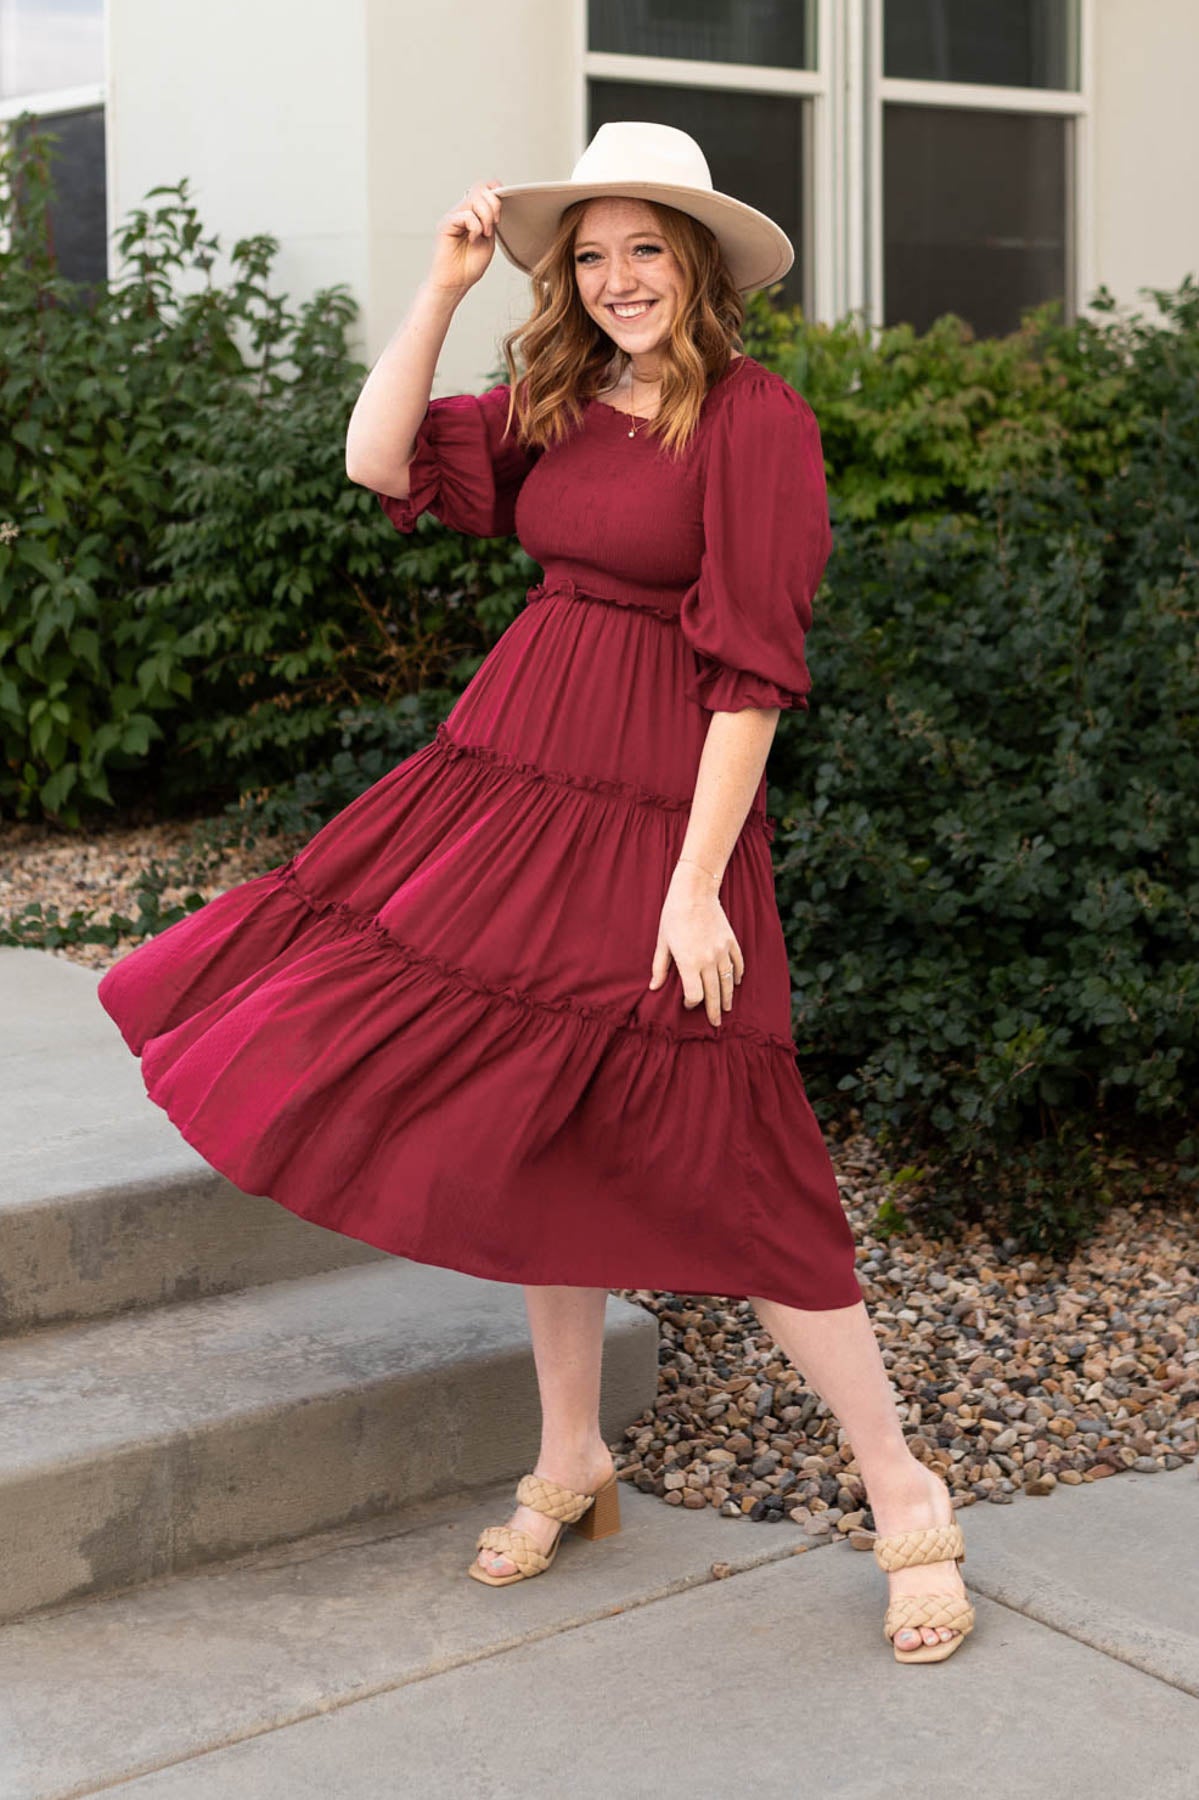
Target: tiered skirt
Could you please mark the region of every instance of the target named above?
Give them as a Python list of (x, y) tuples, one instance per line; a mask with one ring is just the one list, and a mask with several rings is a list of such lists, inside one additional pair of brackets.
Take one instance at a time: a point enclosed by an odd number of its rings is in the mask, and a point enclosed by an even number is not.
[(768, 1298), (819, 1310), (858, 1302), (853, 1241), (828, 1153), (806, 1095), (790, 1030), (790, 977), (774, 887), (764, 783), (731, 854), (719, 896), (747, 964), (730, 1011), (713, 1027), (703, 1007), (685, 1008), (677, 970), (649, 992), (661, 905), (684, 837), (707, 717), (682, 697), (683, 649), (677, 630), (650, 610), (594, 603), (572, 586), (540, 592), (503, 636), (435, 736), (344, 809), (287, 862), (228, 891), (128, 954), (104, 975), (98, 997), (141, 1062), (146, 1090), (200, 1154), (246, 1193), (270, 1196), (304, 1219), (406, 1257), (496, 1280)]

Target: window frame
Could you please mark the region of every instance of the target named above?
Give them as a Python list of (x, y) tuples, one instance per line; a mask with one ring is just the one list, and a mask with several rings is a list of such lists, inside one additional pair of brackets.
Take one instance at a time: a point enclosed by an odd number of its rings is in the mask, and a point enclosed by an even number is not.
[(30, 94), (0, 99), (0, 126), (4, 126), (16, 119), (23, 113), (45, 114), (87, 110), (106, 105), (106, 83), (98, 82), (55, 90), (39, 90)]
[(1093, 214), (1094, 0), (1077, 0), (1077, 61), (1079, 84), (1076, 90), (1033, 88), (888, 77), (883, 72), (883, 0), (848, 0), (852, 8), (864, 8), (865, 53), (860, 64), (866, 132), (866, 176), (862, 210), (866, 241), (862, 285), (854, 304), (875, 332), (883, 330), (886, 315), (883, 201), (883, 114), (887, 102), (970, 110), (1049, 115), (1066, 119), (1066, 216), (1064, 222), (1066, 253), (1065, 307), (1067, 318), (1080, 314), (1093, 287), (1094, 253), (1091, 225)]
[(1066, 218), (1066, 314), (1080, 315), (1094, 286), (1093, 200), (1094, 194), (1095, 0), (1077, 0), (1077, 90), (1023, 88), (887, 77), (882, 72), (884, 0), (814, 0), (815, 68), (805, 71), (589, 50), (587, 0), (577, 0), (574, 10), (575, 64), (579, 71), (572, 120), (576, 159), (587, 145), (588, 82), (602, 79), (793, 96), (805, 101), (804, 288), (802, 303), (805, 317), (830, 325), (853, 314), (876, 335), (885, 328), (882, 113), (887, 102), (1050, 115), (1067, 119)]

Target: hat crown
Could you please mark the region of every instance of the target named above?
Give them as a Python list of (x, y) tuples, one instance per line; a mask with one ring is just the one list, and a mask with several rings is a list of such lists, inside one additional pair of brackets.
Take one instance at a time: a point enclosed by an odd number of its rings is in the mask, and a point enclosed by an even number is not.
[(713, 184), (709, 166), (700, 145), (687, 132), (661, 123), (623, 120), (602, 123), (576, 163), (570, 180), (577, 183), (628, 182), (659, 182), (712, 191)]

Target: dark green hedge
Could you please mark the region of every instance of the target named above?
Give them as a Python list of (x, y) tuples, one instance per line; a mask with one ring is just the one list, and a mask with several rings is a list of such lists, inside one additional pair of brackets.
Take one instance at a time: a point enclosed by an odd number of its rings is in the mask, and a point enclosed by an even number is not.
[[(792, 955), (796, 1016), (809, 1092), (829, 1119), (856, 1100), (866, 1125), (905, 1154), (933, 1213), (1004, 1214), (1026, 1244), (1067, 1242), (1118, 1192), (1194, 1193), (1199, 1034), (1199, 288), (1189, 279), (1175, 294), (1155, 293), (1156, 320), (1118, 318), (1106, 297), (1097, 322), (1045, 330), (1046, 416), (1041, 427), (1011, 426), (1048, 453), (992, 469), (981, 486), (959, 456), (934, 513), (914, 504), (902, 519), (862, 502), (864, 484), (841, 474), (874, 443), (921, 442), (922, 478), (930, 480), (927, 441), (862, 403), (886, 382), (873, 372), (853, 400), (851, 419), (811, 387), (831, 465), (836, 544), (811, 646), (817, 686), (810, 720), (781, 729), (769, 772), (785, 824), (779, 840), (779, 896)], [(930, 374), (925, 408), (903, 402), (904, 419), (939, 412), (945, 385)], [(897, 354), (929, 362), (929, 340)]]

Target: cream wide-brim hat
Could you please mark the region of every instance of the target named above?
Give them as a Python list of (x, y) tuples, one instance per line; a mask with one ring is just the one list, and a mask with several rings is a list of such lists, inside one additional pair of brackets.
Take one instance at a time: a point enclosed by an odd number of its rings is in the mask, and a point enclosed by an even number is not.
[(791, 268), (796, 256), (790, 238), (772, 219), (747, 204), (714, 189), (708, 163), (698, 143), (687, 133), (669, 125), (638, 121), (611, 121), (600, 126), (566, 181), (515, 184), (493, 190), (502, 203), (496, 238), (508, 259), (529, 274), (551, 243), (565, 207), (582, 198), (616, 196), (661, 201), (699, 220), (714, 233), (736, 287), (746, 294), (778, 281)]

